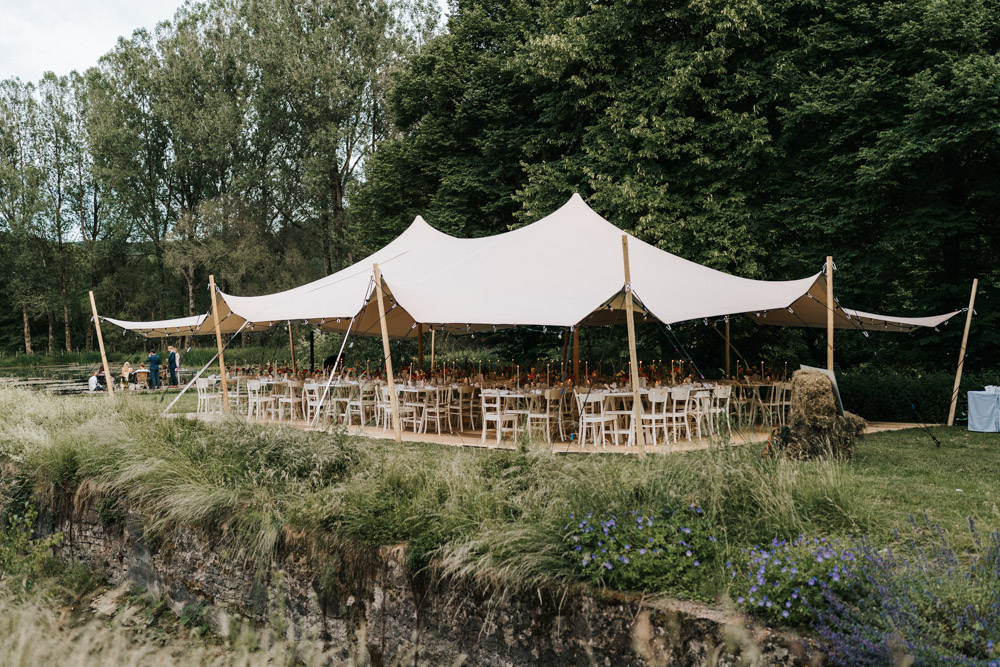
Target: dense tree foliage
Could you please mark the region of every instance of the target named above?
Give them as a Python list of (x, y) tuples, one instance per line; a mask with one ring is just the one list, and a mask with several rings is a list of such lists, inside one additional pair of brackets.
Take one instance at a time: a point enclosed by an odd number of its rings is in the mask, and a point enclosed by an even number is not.
[(104, 312), (139, 319), (175, 317), (207, 309), (206, 275), (213, 272), (224, 288), (237, 293), (265, 292), (313, 279), (350, 263), (356, 245), (346, 199), (373, 151), (392, 130), (384, 107), (391, 74), (437, 24), (436, 12), (420, 2), (376, 0), (214, 0), (182, 7), (172, 21), (122, 39), (90, 72), (60, 76), (49, 73), (37, 85), (9, 79), (0, 85), (0, 248), (9, 269), (0, 276), (6, 308), (0, 318), (4, 349), (32, 350), (32, 331), (48, 326), (48, 351), (92, 345), (86, 290), (95, 289)]
[[(372, 221), (392, 221), (391, 232), (416, 210), (446, 231), (485, 234), (533, 220), (558, 207), (574, 190), (614, 223), (669, 251), (727, 271), (760, 278), (798, 278), (819, 270), (827, 253), (836, 256), (838, 293), (847, 304), (867, 310), (921, 314), (962, 308), (974, 275), (982, 281), (972, 354), (981, 364), (997, 360), (999, 339), (994, 332), (996, 265), (1000, 118), (998, 3), (988, 0), (863, 3), (852, 0), (714, 0), (602, 2), (575, 0), (504, 2), (463, 0), (453, 3), (448, 33), (430, 42), (396, 78), (391, 107), (403, 134), (374, 156), (360, 201)], [(896, 361), (922, 365), (952, 364), (961, 330), (954, 324), (940, 333), (879, 338)], [(812, 335), (740, 327), (749, 351), (821, 352), (821, 346)], [(862, 336), (843, 335), (839, 347), (856, 360), (873, 357)], [(707, 345), (714, 334), (691, 334)]]
[[(919, 314), (962, 308), (974, 275), (983, 281), (970, 355), (980, 367), (1000, 359), (996, 304), (1000, 152), (1000, 33), (997, 0), (917, 0), (865, 3), (858, 0), (451, 0), (447, 29), (431, 37), (435, 14), (424, 5), (379, 0), (215, 0), (183, 7), (172, 22), (120, 41), (95, 69), (81, 75), (47, 76), (36, 85), (7, 80), (0, 88), (0, 252), (4, 253), (2, 346), (22, 348), (47, 328), (49, 348), (88, 344), (84, 290), (93, 287), (110, 312), (136, 317), (170, 317), (206, 309), (204, 281), (211, 271), (234, 293), (255, 293), (287, 287), (337, 269), (397, 235), (418, 213), (447, 233), (465, 236), (492, 234), (536, 220), (578, 192), (613, 223), (662, 248), (723, 270), (758, 278), (797, 278), (818, 271), (827, 253), (838, 263), (837, 292), (846, 304), (866, 310)], [(955, 323), (939, 332), (880, 337), (876, 342), (895, 363), (927, 367), (953, 364), (961, 327)], [(821, 355), (822, 341), (810, 333), (764, 329), (734, 320), (740, 349), (752, 357)], [(700, 324), (684, 332), (687, 350), (714, 366), (721, 347), (714, 332)], [(866, 338), (840, 335), (841, 360), (873, 359)], [(649, 330), (642, 344), (653, 356), (679, 356), (662, 330)], [(548, 345), (531, 331), (504, 344), (537, 352)]]

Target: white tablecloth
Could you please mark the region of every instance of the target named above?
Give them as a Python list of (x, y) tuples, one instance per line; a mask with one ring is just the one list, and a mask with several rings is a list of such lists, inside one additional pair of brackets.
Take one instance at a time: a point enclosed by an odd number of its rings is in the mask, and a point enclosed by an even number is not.
[(983, 391), (969, 391), (968, 396), (969, 417), (967, 430), (979, 432), (1000, 432), (1000, 393)]

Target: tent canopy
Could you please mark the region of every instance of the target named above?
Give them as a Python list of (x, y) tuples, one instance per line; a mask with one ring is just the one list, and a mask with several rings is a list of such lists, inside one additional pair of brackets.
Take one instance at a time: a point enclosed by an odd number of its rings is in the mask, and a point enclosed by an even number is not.
[(125, 330), (137, 333), (147, 338), (159, 338), (192, 335), (199, 333), (201, 327), (207, 316), (203, 314), (196, 316), (156, 321), (130, 321), (104, 317), (100, 318)]
[[(591, 209), (576, 193), (564, 206), (533, 224), (488, 238), (458, 239), (434, 229), (419, 217), (393, 242), (355, 264), (319, 280), (280, 293), (244, 298), (219, 292), (220, 330), (230, 334), (242, 328), (261, 330), (283, 321), (303, 321), (329, 331), (345, 331), (354, 317), (353, 331), (363, 335), (380, 335), (378, 309), (368, 301), (373, 294), (373, 264), (378, 262), (383, 278), (389, 335), (398, 338), (413, 335), (417, 323), (460, 332), (521, 325), (574, 326), (624, 322), (624, 271), (621, 230)], [(826, 283), (821, 273), (794, 281), (764, 281), (738, 277), (683, 259), (627, 234), (633, 292), (640, 314), (668, 324), (745, 313), (761, 324), (826, 327)], [(884, 316), (837, 308), (835, 319), (837, 328), (870, 328), (900, 332), (939, 324), (957, 313), (921, 318)], [(203, 316), (194, 333), (214, 333), (214, 320)], [(148, 335), (169, 327), (150, 328)]]

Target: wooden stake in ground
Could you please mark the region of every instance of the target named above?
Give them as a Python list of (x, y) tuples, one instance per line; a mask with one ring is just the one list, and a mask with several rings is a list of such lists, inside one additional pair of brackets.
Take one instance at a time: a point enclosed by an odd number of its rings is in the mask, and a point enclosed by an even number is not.
[(833, 292), (833, 259), (831, 255), (826, 258), (827, 290), (827, 333), (828, 337), (827, 346), (827, 362), (828, 370), (834, 371), (834, 322), (835, 304)]
[(293, 375), (297, 375), (297, 369), (295, 351), (292, 324), (289, 319), (288, 326), (289, 337), (290, 343), (291, 361), (292, 365)]
[(967, 341), (970, 330), (978, 284), (978, 277), (973, 282), (973, 283), (960, 352), (955, 381), (952, 394), (947, 425), (953, 426), (962, 373), (963, 373), (964, 361), (966, 355)]
[(423, 372), (424, 368), (423, 336), (423, 329), (422, 324), (417, 323), (417, 334), (418, 356), (418, 367), (419, 371)]
[(644, 439), (644, 434), (641, 424), (641, 402), (635, 333), (634, 326), (633, 299), (630, 275), (630, 269), (628, 247), (628, 235), (623, 233), (622, 238), (625, 284), (625, 308), (626, 312), (631, 364), (630, 364), (633, 399), (632, 432), (631, 436), (639, 449), (640, 456), (645, 458)]
[(218, 312), (218, 305), (214, 275), (210, 275), (209, 279), (210, 293), (211, 297), (214, 328), (217, 345), (220, 376), (221, 397), (223, 412), (227, 414), (230, 412), (230, 406), (228, 400), (228, 395), (226, 371)]
[(89, 297), (92, 308), (93, 318), (96, 330), (105, 376), (106, 389), (109, 395), (113, 395), (113, 379), (110, 373), (100, 323), (93, 291), (89, 291)]
[(397, 395), (395, 389), (390, 346), (383, 295), (382, 279), (379, 267), (377, 263), (373, 265), (377, 298), (383, 342), (383, 346), (392, 414), (396, 443), (401, 442), (402, 435)]

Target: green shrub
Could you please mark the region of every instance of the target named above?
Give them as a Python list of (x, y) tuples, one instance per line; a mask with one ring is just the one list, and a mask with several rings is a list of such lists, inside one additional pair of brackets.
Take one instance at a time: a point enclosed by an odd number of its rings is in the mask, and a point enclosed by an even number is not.
[(581, 579), (623, 590), (667, 591), (687, 597), (705, 597), (705, 582), (716, 555), (717, 540), (703, 510), (693, 505), (682, 510), (607, 512), (595, 516), (592, 510), (579, 520), (576, 513), (570, 514), (571, 523), (566, 525), (564, 537), (568, 550), (565, 555), (573, 564)]
[(856, 551), (836, 540), (800, 538), (792, 542), (774, 539), (768, 547), (753, 546), (742, 551), (743, 561), (725, 563), (730, 577), (730, 596), (738, 608), (772, 626), (810, 627), (815, 618), (817, 608), (826, 606), (824, 595), (832, 592), (846, 598), (856, 561)]
[[(955, 376), (953, 372), (926, 372), (910, 371), (888, 372), (878, 369), (866, 367), (838, 373), (838, 385), (845, 409), (855, 413), (870, 421), (918, 422), (917, 413), (925, 423), (943, 423), (947, 419)], [(967, 417), (967, 392), (981, 389), (987, 385), (1000, 384), (1000, 372), (991, 371), (964, 373), (959, 391), (956, 414), (960, 421)]]
[(38, 514), (33, 508), (20, 515), (7, 516), (0, 528), (0, 579), (16, 589), (30, 590), (38, 582), (60, 572), (65, 566), (52, 555), (52, 548), (63, 542), (62, 534), (58, 533), (41, 538), (34, 538), (34, 529)]

